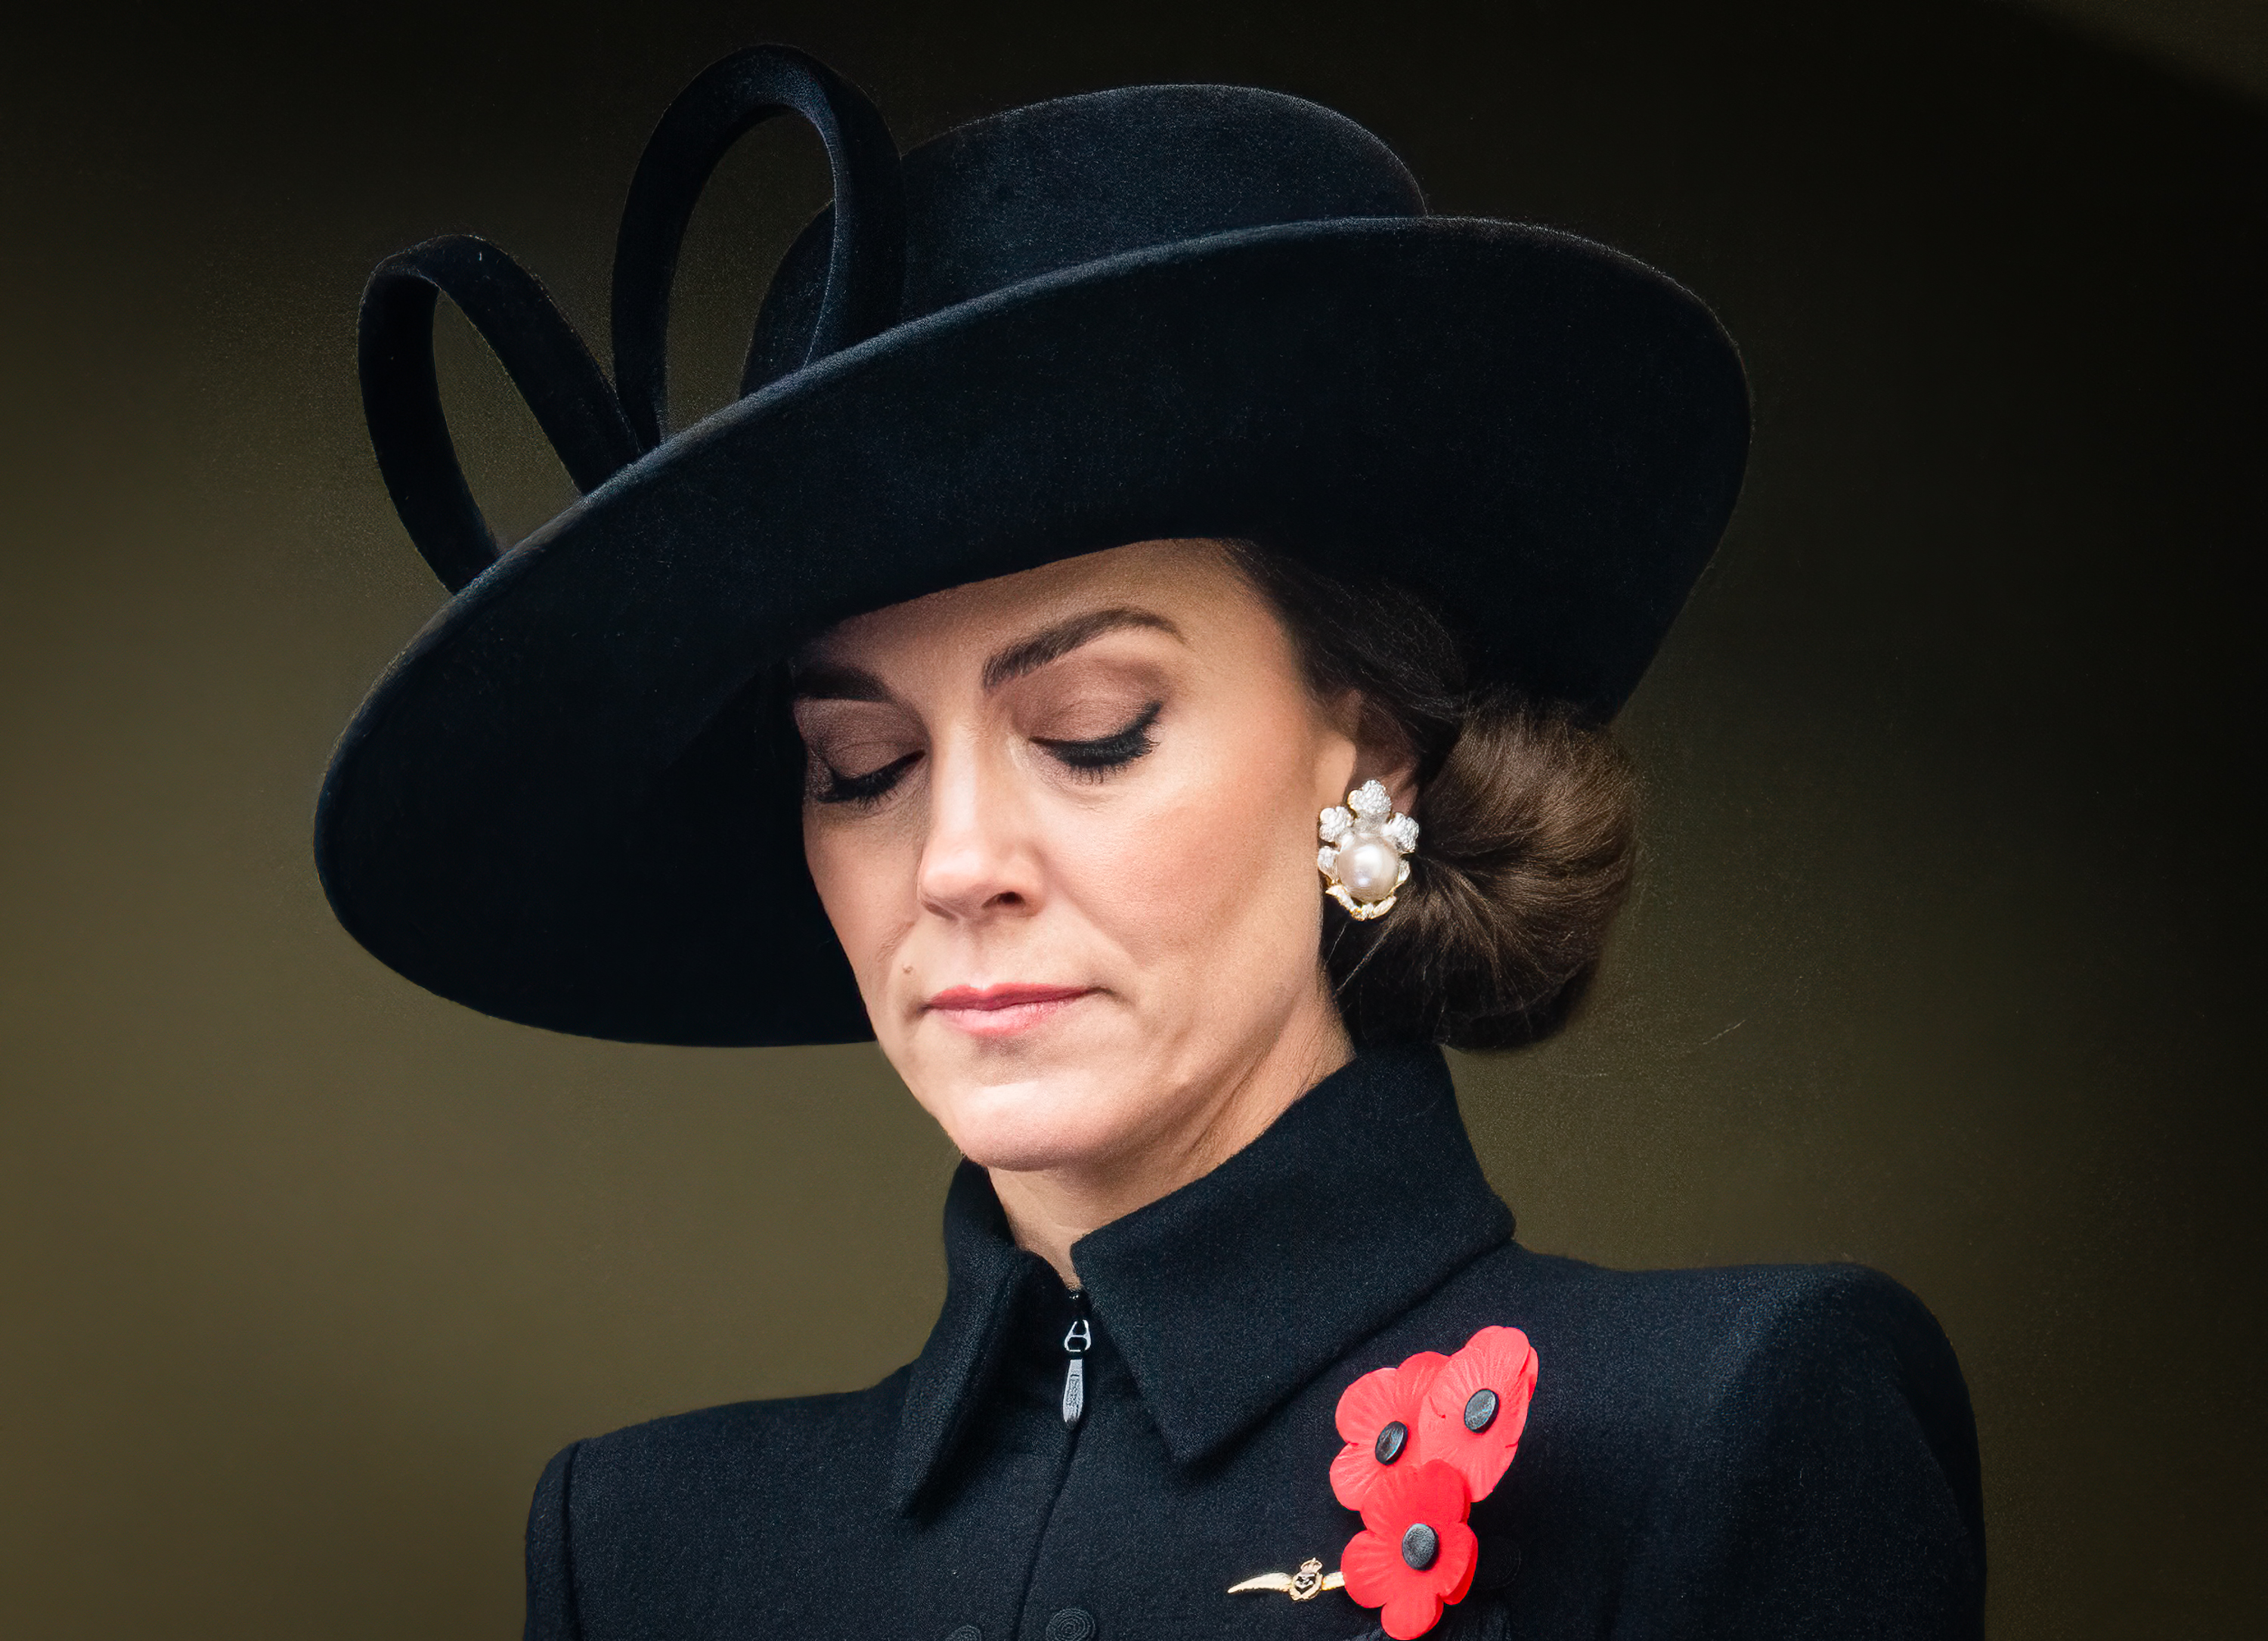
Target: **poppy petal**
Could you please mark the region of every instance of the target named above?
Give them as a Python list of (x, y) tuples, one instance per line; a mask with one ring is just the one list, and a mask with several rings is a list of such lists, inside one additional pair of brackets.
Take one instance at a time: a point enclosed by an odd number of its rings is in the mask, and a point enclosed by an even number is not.
[(1416, 1439), (1424, 1421), (1427, 1391), (1434, 1376), (1449, 1360), (1440, 1353), (1427, 1351), (1413, 1355), (1397, 1366), (1378, 1369), (1358, 1379), (1341, 1394), (1335, 1420), (1345, 1446), (1331, 1465), (1333, 1494), (1344, 1507), (1357, 1510), (1377, 1476), (1395, 1465), (1379, 1463), (1376, 1453), (1381, 1431), (1395, 1423), (1403, 1426), (1403, 1444), (1394, 1461), (1406, 1467), (1422, 1461)]
[(1348, 1442), (1332, 1461), (1329, 1473), (1333, 1495), (1347, 1509), (1359, 1511), (1372, 1483), (1381, 1472), (1370, 1446)]
[(1443, 1609), (1443, 1602), (1430, 1588), (1412, 1584), (1403, 1586), (1381, 1607), (1381, 1629), (1395, 1641), (1413, 1641), (1428, 1632), (1437, 1623)]
[[(1430, 1381), (1422, 1437), (1426, 1455), (1454, 1465), (1465, 1478), (1472, 1498), (1478, 1500), (1491, 1492), (1513, 1460), (1524, 1428), (1537, 1376), (1537, 1356), (1522, 1331), (1496, 1326), (1480, 1330)], [(1469, 1412), (1485, 1418), (1481, 1429), (1472, 1430)]]
[(1361, 1607), (1380, 1608), (1394, 1594), (1398, 1580), (1408, 1573), (1397, 1548), (1367, 1529), (1355, 1534), (1342, 1552), (1340, 1569), (1347, 1595)]
[(1426, 1391), (1433, 1376), (1450, 1359), (1439, 1352), (1418, 1352), (1397, 1366), (1380, 1368), (1359, 1378), (1341, 1394), (1335, 1419), (1342, 1439), (1351, 1445), (1366, 1446), (1373, 1443), (1380, 1427), (1399, 1418), (1414, 1428), (1425, 1403)]
[(1459, 1522), (1447, 1525), (1441, 1531), (1438, 1553), (1432, 1571), (1440, 1574), (1442, 1581), (1435, 1586), (1444, 1603), (1457, 1604), (1468, 1594), (1477, 1566), (1477, 1537), (1468, 1523)]
[(1397, 1469), (1385, 1473), (1370, 1487), (1361, 1509), (1366, 1527), (1396, 1540), (1412, 1521), (1424, 1520), (1434, 1526), (1466, 1520), (1470, 1500), (1463, 1475), (1454, 1466), (1432, 1460), (1410, 1469)]

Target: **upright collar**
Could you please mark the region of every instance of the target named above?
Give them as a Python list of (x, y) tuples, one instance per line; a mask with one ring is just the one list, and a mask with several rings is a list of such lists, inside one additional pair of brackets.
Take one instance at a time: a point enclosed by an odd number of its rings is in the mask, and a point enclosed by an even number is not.
[[(1475, 1258), (1510, 1239), (1513, 1217), (1484, 1179), (1460, 1119), (1447, 1069), (1436, 1049), (1371, 1050), (1309, 1091), (1262, 1137), (1208, 1175), (1079, 1240), (1071, 1254), (1097, 1320), (1126, 1364), (1175, 1462), (1194, 1464), (1250, 1428), (1302, 1386)], [(947, 1197), (945, 1232), (949, 1290), (941, 1316), (912, 1372), (896, 1446), (893, 1490), (900, 1508), (909, 1508), (963, 1434), (991, 1380), (1020, 1285), (1044, 1276), (1044, 1265), (1015, 1245), (984, 1172), (964, 1162)]]

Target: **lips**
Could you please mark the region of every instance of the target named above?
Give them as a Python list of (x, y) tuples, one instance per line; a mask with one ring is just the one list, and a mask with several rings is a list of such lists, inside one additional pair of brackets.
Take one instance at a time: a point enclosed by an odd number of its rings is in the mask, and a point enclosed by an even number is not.
[(1093, 988), (1008, 982), (985, 987), (954, 987), (939, 992), (927, 1000), (924, 1009), (973, 1036), (995, 1037), (1011, 1035), (1034, 1027), (1050, 1019), (1079, 998), (1091, 994)]

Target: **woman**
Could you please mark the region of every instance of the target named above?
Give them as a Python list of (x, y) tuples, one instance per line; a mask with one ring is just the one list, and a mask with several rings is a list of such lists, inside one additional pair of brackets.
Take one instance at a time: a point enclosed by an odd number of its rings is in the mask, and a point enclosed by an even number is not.
[[(361, 356), (374, 445), (406, 525), (456, 597), (381, 682), (340, 745), (317, 824), (326, 888), (357, 938), (421, 984), (503, 1017), (600, 1036), (703, 1044), (873, 1037), (966, 1158), (946, 1204), (948, 1300), (920, 1359), (866, 1392), (709, 1410), (576, 1444), (546, 1471), (529, 1526), (530, 1637), (832, 1635), (995, 1641), (1163, 1636), (1945, 1636), (1978, 1633), (1984, 1569), (1975, 1436), (1957, 1365), (1927, 1312), (1887, 1278), (1852, 1267), (1621, 1273), (1528, 1253), (1472, 1158), (1438, 1045), (1506, 1049), (1557, 1029), (1593, 973), (1632, 856), (1629, 779), (1606, 732), (1714, 545), (1736, 492), (1748, 424), (1737, 357), (1697, 300), (1611, 251), (1536, 229), (1429, 217), (1409, 174), (1367, 132), (1305, 102), (1241, 88), (1145, 87), (1014, 110), (899, 156), (871, 107), (809, 58), (767, 47), (718, 63), (666, 114), (634, 181), (617, 252), (611, 386), (530, 278), (482, 241), (437, 240), (381, 266), (365, 304)], [(708, 170), (741, 130), (784, 107), (820, 127), (836, 201), (788, 254), (759, 319), (739, 402), (667, 438), (661, 345), (676, 244)], [(428, 350), (438, 291), (482, 326), (586, 497), (499, 558), (451, 456)]]

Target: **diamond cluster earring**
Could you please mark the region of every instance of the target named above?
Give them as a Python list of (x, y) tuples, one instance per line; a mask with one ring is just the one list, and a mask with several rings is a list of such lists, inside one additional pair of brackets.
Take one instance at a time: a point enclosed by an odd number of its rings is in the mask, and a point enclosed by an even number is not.
[(1368, 921), (1382, 916), (1395, 906), (1396, 893), (1410, 874), (1406, 857), (1415, 850), (1419, 824), (1408, 815), (1394, 812), (1390, 798), (1381, 783), (1373, 779), (1348, 795), (1346, 807), (1334, 806), (1321, 811), (1318, 831), (1324, 846), (1317, 853), (1317, 865), (1326, 880), (1326, 893), (1357, 920)]

